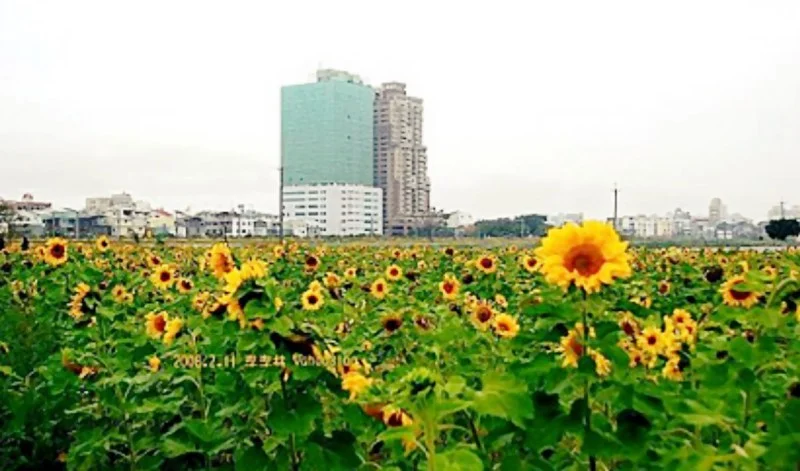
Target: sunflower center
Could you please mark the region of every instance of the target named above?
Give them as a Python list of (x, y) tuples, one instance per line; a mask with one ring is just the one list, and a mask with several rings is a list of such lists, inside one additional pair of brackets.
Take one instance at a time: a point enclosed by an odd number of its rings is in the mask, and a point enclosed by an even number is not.
[(157, 331), (161, 332), (165, 331), (166, 321), (162, 315), (158, 315), (154, 320), (153, 323), (154, 327)]
[(487, 322), (491, 317), (492, 315), (491, 311), (488, 308), (484, 307), (480, 308), (477, 314), (477, 317), (480, 322), (483, 323)]
[(401, 321), (398, 319), (394, 318), (390, 318), (385, 321), (384, 326), (387, 331), (392, 332), (398, 329), (401, 325)]
[(445, 282), (443, 286), (443, 290), (448, 294), (452, 293), (454, 291), (454, 287), (452, 283), (448, 282)]
[(625, 334), (631, 336), (635, 333), (635, 329), (632, 323), (628, 322), (624, 322), (622, 326), (623, 330)]
[(529, 258), (527, 261), (527, 266), (529, 267), (533, 267), (537, 264), (536, 259), (533, 258)]
[(187, 281), (183, 281), (182, 283), (182, 287), (187, 290), (191, 289), (191, 283)]
[(377, 286), (376, 284), (376, 291), (379, 292), (383, 292), (384, 288), (382, 284), (378, 284)]
[(510, 331), (510, 325), (506, 322), (499, 322), (497, 325), (497, 329), (501, 331)]
[(647, 337), (647, 341), (648, 345), (655, 345), (657, 341), (657, 339), (656, 337), (651, 335)]
[(313, 267), (317, 265), (317, 259), (314, 257), (308, 257), (306, 260), (306, 265), (310, 266), (308, 267)]
[(493, 265), (492, 259), (488, 258), (482, 258), (480, 262), (481, 267), (485, 269), (491, 269)]
[(596, 245), (590, 244), (582, 244), (571, 248), (564, 258), (564, 265), (567, 270), (571, 272), (577, 271), (582, 276), (591, 276), (599, 272), (605, 261), (601, 251)]
[(402, 426), (402, 413), (398, 412), (390, 415), (387, 421), (387, 425), (391, 427), (398, 427)]
[(163, 282), (166, 282), (170, 280), (171, 276), (169, 272), (163, 271), (165, 272), (161, 272), (160, 276), (160, 280)]
[(64, 256), (65, 250), (64, 246), (61, 244), (55, 244), (51, 249), (50, 251), (51, 255), (55, 258), (61, 258)]
[(747, 291), (741, 291), (733, 289), (734, 288), (744, 282), (742, 282), (741, 281), (734, 284), (732, 289), (730, 291), (731, 296), (736, 300), (738, 301), (742, 301), (747, 299), (750, 297), (751, 293)]
[(309, 296), (308, 296), (307, 300), (309, 304), (313, 305), (317, 303), (318, 302), (318, 298), (314, 295), (313, 294)]
[(569, 349), (573, 352), (578, 356), (582, 355), (583, 351), (583, 347), (581, 343), (574, 337), (571, 337), (569, 343)]

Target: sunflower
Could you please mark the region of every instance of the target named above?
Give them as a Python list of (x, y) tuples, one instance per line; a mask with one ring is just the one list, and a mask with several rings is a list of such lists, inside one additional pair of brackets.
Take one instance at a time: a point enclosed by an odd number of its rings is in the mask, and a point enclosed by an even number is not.
[(562, 354), (562, 367), (577, 367), (579, 359), (580, 359), (584, 352), (584, 348), (582, 335), (576, 330), (570, 330), (567, 335), (561, 338), (560, 345), (555, 349)]
[(420, 271), (425, 271), (427, 267), (427, 262), (426, 264), (425, 260), (419, 260), (417, 264), (417, 269)]
[(637, 338), (637, 346), (644, 352), (653, 355), (657, 355), (662, 350), (663, 346), (662, 332), (653, 327), (646, 327)]
[(273, 255), (275, 258), (279, 258), (283, 256), (285, 252), (284, 247), (281, 245), (274, 245), (272, 249)]
[(402, 410), (394, 407), (384, 407), (382, 413), (382, 419), (385, 424), (390, 427), (405, 427), (413, 424), (412, 418)]
[(485, 301), (479, 301), (473, 305), (471, 316), (471, 320), (475, 326), (481, 330), (485, 330), (492, 325), (494, 315), (494, 311), (489, 303)]
[(745, 284), (745, 276), (739, 275), (731, 278), (723, 284), (720, 290), (723, 296), (724, 303), (729, 306), (736, 306), (748, 308), (756, 304), (760, 295), (760, 293), (745, 290), (743, 284)]
[(194, 297), (192, 301), (192, 305), (195, 310), (202, 313), (205, 309), (211, 297), (211, 293), (204, 291), (203, 292), (197, 293)]
[(372, 296), (378, 299), (384, 299), (388, 291), (388, 286), (386, 282), (383, 278), (379, 278), (372, 283), (370, 287), (370, 292)]
[(639, 295), (631, 298), (630, 301), (633, 303), (645, 308), (650, 308), (652, 304), (652, 300), (653, 299), (648, 296), (644, 295)]
[(504, 338), (514, 338), (518, 333), (520, 328), (516, 319), (508, 314), (499, 314), (494, 320), (493, 325), (495, 333)]
[(671, 289), (670, 283), (665, 280), (658, 283), (658, 290), (659, 294), (664, 295), (668, 294), (670, 291), (670, 287)]
[(110, 245), (110, 242), (107, 236), (103, 235), (96, 239), (95, 244), (96, 249), (100, 252), (105, 252), (109, 249)]
[(610, 375), (611, 369), (611, 362), (604, 356), (601, 353), (590, 348), (587, 350), (587, 354), (591, 357), (595, 364), (595, 370), (597, 375), (602, 377)]
[(356, 371), (352, 371), (343, 375), (342, 380), (342, 389), (350, 393), (349, 400), (353, 400), (360, 394), (371, 386), (373, 380), (368, 378)]
[(402, 316), (394, 313), (386, 315), (381, 318), (381, 323), (385, 331), (390, 334), (395, 332), (402, 326), (403, 322)]
[(443, 296), (447, 300), (452, 300), (456, 299), (459, 293), (460, 285), (459, 281), (451, 274), (446, 274), (443, 280), (439, 285), (439, 288)]
[(521, 263), (523, 268), (530, 273), (536, 272), (538, 268), (538, 263), (537, 259), (533, 256), (525, 254), (521, 259)]
[(266, 277), (268, 268), (266, 263), (260, 260), (254, 259), (250, 259), (242, 264), (240, 270), (243, 280), (253, 279), (257, 279)]
[(147, 258), (147, 262), (148, 266), (152, 268), (158, 266), (162, 264), (162, 262), (161, 258), (156, 255), (152, 254), (150, 254)]
[(45, 257), (44, 259), (46, 263), (52, 266), (58, 266), (64, 264), (68, 258), (68, 250), (67, 241), (62, 238), (52, 238), (46, 243), (45, 252)]
[(393, 264), (388, 267), (385, 272), (386, 277), (391, 281), (399, 281), (402, 277), (402, 270), (398, 266)]
[(86, 283), (81, 283), (76, 287), (75, 292), (71, 298), (69, 314), (74, 320), (79, 320), (84, 316), (83, 310), (84, 300), (91, 290), (91, 288)]
[(319, 266), (320, 262), (318, 258), (315, 255), (311, 254), (313, 255), (308, 255), (305, 260), (305, 269), (308, 271), (312, 271), (316, 270)]
[(639, 326), (637, 320), (633, 317), (632, 313), (625, 311), (621, 316), (618, 324), (627, 336), (634, 338), (638, 335), (640, 331)]
[(156, 313), (148, 313), (145, 318), (147, 335), (155, 339), (161, 338), (165, 331), (169, 318), (167, 312), (163, 311)]
[(308, 290), (321, 293), (323, 290), (323, 286), (319, 281), (315, 280), (314, 280), (308, 285)]
[(302, 305), (304, 310), (311, 311), (315, 311), (321, 308), (324, 302), (321, 294), (318, 290), (309, 289), (303, 293), (302, 298)]
[(662, 375), (663, 377), (672, 381), (681, 381), (683, 378), (682, 372), (679, 366), (680, 358), (676, 356), (669, 359), (666, 363), (662, 371)]
[(340, 282), (339, 276), (332, 272), (328, 272), (325, 276), (324, 281), (325, 286), (328, 288), (335, 288), (339, 286)]
[(161, 362), (161, 361), (156, 355), (149, 357), (148, 362), (149, 367), (151, 372), (158, 372), (160, 368)]
[(497, 269), (497, 264), (494, 255), (490, 254), (485, 254), (476, 260), (475, 264), (477, 268), (485, 274), (489, 274), (494, 273)]
[(353, 267), (350, 267), (345, 270), (344, 274), (345, 278), (350, 279), (355, 279), (357, 275), (357, 269)]
[(191, 292), (194, 287), (194, 286), (191, 280), (187, 278), (182, 278), (178, 280), (177, 284), (179, 292), (180, 292), (184, 294)]
[(550, 230), (535, 253), (541, 264), (541, 269), (547, 281), (566, 289), (572, 284), (589, 293), (598, 291), (603, 284), (611, 284), (615, 278), (622, 278), (630, 276), (631, 272), (629, 257), (626, 252), (628, 243), (622, 242), (611, 225), (596, 221), (587, 221), (581, 226), (569, 223), (562, 227)]
[(151, 282), (158, 288), (162, 290), (169, 289), (174, 284), (175, 280), (173, 268), (169, 265), (162, 264), (156, 268), (150, 278)]
[(183, 320), (179, 318), (174, 318), (167, 321), (165, 331), (166, 329), (163, 339), (165, 345), (171, 345), (178, 334), (182, 328), (184, 324)]
[(443, 253), (447, 256), (449, 257), (453, 257), (455, 254), (455, 249), (451, 247), (447, 247), (443, 249)]
[(499, 293), (498, 292), (495, 296), (495, 303), (499, 306), (505, 309), (506, 308), (508, 307), (508, 302), (505, 296)]
[(223, 243), (217, 243), (210, 249), (208, 257), (208, 264), (213, 272), (214, 276), (221, 279), (226, 274), (235, 268), (235, 264), (229, 247)]

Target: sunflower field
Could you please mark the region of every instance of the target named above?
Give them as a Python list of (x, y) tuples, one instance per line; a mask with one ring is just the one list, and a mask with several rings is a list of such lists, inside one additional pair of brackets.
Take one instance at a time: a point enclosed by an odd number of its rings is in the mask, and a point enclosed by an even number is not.
[(0, 253), (0, 469), (459, 470), (648, 470), (795, 470), (800, 464), (800, 254), (794, 248), (772, 252), (629, 248), (607, 224), (589, 222), (551, 230), (535, 247), (430, 244), (406, 246), (304, 242), (146, 246), (103, 239), (81, 242), (51, 239), (25, 249), (8, 244)]

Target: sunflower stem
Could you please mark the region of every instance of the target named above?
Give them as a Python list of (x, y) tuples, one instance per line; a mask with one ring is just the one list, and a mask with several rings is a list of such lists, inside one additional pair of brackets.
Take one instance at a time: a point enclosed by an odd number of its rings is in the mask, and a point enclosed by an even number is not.
[(483, 447), (472, 417), (467, 411), (463, 411), (468, 420), (473, 439), (477, 447), (481, 451), (483, 451)]
[[(586, 378), (584, 386), (584, 403), (585, 407), (584, 411), (585, 421), (584, 446), (591, 433), (591, 418), (590, 395), (590, 382), (588, 378)], [(583, 346), (581, 355), (585, 357), (588, 353), (588, 342), (590, 327), (588, 324), (588, 293), (583, 289), (583, 311), (582, 315), (583, 325)], [(595, 456), (590, 454), (589, 459), (589, 467), (590, 471), (596, 471), (597, 468)]]

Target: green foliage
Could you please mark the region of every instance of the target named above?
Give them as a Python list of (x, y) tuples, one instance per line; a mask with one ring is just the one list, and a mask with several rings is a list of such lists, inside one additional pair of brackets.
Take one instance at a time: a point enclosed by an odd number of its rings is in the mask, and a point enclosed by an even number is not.
[[(634, 250), (634, 275), (591, 296), (546, 285), (543, 275), (526, 271), (520, 261), (523, 253), (510, 247), (457, 247), (453, 255), (433, 247), (391, 247), (286, 245), (278, 256), (273, 245), (249, 245), (233, 250), (233, 262), (242, 275), (249, 260), (265, 261), (265, 274), (247, 275), (241, 283), (213, 275), (214, 261), (205, 257), (208, 247), (178, 246), (167, 240), (152, 246), (117, 245), (102, 253), (92, 243), (70, 244), (67, 264), (50, 267), (32, 250), (0, 252), (0, 469), (58, 469), (405, 470), (420, 469), (451, 470), (587, 469), (593, 461), (599, 469), (777, 469), (794, 469), (800, 461), (800, 319), (797, 313), (799, 257), (795, 252), (772, 253)], [(621, 328), (622, 311), (628, 311), (640, 330), (650, 327), (665, 335), (665, 319), (684, 308), (697, 329), (670, 354), (680, 367), (669, 371), (665, 349), (649, 365), (632, 357), (625, 343), (647, 340)], [(750, 308), (725, 305), (721, 291), (722, 281), (743, 273), (742, 260), (750, 268), (738, 290), (759, 292), (760, 300)], [(510, 314), (520, 326), (517, 334), (504, 337), (493, 323), (480, 324), (466, 292), (492, 307), (492, 315)], [(155, 286), (153, 255), (176, 270), (175, 276), (192, 281), (191, 289)], [(572, 362), (562, 351), (578, 321), (593, 327)], [(402, 277), (387, 281), (388, 294), (380, 300), (369, 292), (373, 280), (385, 278), (390, 264), (399, 267)], [(151, 321), (161, 311), (182, 322), (172, 342), (165, 341), (166, 326)], [(459, 296), (446, 300), (439, 284), (447, 273), (459, 281)], [(473, 262), (489, 252), (496, 258), (497, 270), (486, 275)], [(302, 295), (313, 288), (323, 301), (317, 310), (303, 310)], [(705, 268), (721, 266), (723, 280), (706, 281)], [(533, 234), (540, 216), (525, 216)], [(242, 311), (216, 304), (235, 299)], [(75, 305), (81, 282), (90, 289)], [(306, 265), (311, 254), (319, 261), (314, 269)], [(349, 266), (358, 269), (354, 278), (344, 276)], [(131, 299), (114, 294), (121, 286)]]
[(765, 229), (768, 235), (771, 239), (784, 241), (789, 237), (795, 237), (800, 235), (800, 222), (795, 219), (781, 219), (777, 220), (770, 220)]

